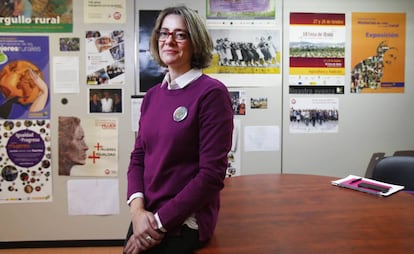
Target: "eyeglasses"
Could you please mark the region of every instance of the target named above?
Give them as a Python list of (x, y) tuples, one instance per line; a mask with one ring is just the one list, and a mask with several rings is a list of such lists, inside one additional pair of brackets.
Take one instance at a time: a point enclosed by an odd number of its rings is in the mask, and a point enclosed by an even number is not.
[(165, 29), (162, 29), (158, 31), (157, 36), (158, 41), (159, 41), (163, 42), (167, 40), (170, 35), (171, 35), (173, 39), (177, 42), (182, 42), (188, 39), (189, 37), (189, 33), (185, 31), (181, 30), (175, 30), (171, 32), (169, 30)]

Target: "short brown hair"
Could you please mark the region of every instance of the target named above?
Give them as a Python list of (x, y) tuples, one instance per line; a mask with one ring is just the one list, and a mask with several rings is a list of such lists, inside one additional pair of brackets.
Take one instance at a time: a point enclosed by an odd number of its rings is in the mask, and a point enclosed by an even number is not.
[(164, 19), (167, 15), (174, 14), (181, 16), (183, 18), (189, 33), (190, 43), (192, 44), (193, 52), (191, 63), (191, 67), (201, 69), (205, 68), (209, 66), (212, 58), (213, 44), (211, 37), (204, 22), (197, 12), (185, 6), (178, 6), (174, 7), (169, 7), (161, 11), (157, 19), (151, 35), (149, 48), (153, 58), (159, 64), (164, 67), (167, 67), (165, 63), (163, 63), (160, 57), (157, 36), (157, 34), (161, 26)]

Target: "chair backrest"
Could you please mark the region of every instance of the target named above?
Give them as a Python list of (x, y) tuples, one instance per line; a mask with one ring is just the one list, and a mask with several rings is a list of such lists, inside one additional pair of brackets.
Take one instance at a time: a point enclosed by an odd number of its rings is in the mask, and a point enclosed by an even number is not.
[(382, 181), (388, 183), (401, 185), (405, 186), (405, 190), (414, 191), (414, 156), (390, 156), (382, 159), (378, 161), (374, 168), (372, 175), (372, 179)]
[(381, 152), (377, 153), (372, 154), (371, 158), (366, 170), (364, 178), (372, 178), (372, 174), (375, 167), (378, 162), (379, 161), (385, 157), (385, 153)]

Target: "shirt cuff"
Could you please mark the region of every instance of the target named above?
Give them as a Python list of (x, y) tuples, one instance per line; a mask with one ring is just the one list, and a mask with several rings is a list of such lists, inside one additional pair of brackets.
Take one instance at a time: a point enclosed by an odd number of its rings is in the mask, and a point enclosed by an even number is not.
[(130, 204), (134, 199), (139, 198), (143, 198), (143, 196), (144, 198), (143, 193), (139, 192), (132, 194), (129, 198), (127, 202), (128, 205), (130, 205)]
[(162, 232), (165, 232), (163, 233), (167, 232), (165, 228), (163, 226), (159, 217), (158, 213), (154, 213), (156, 214), (154, 216), (157, 222), (158, 229)]

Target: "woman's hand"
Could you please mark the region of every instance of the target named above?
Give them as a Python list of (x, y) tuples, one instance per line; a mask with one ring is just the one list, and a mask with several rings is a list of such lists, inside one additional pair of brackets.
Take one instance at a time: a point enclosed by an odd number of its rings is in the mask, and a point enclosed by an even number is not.
[(29, 110), (31, 112), (37, 112), (43, 110), (46, 104), (48, 97), (48, 87), (46, 83), (31, 69), (29, 69), (30, 76), (39, 89), (40, 90), (39, 94), (33, 102)]
[(143, 209), (143, 202), (141, 198), (138, 198), (131, 202), (131, 219), (133, 226), (133, 234), (128, 241), (124, 249), (124, 253), (129, 254), (135, 254), (148, 249), (160, 243), (164, 236), (164, 234), (159, 231), (158, 228), (157, 222), (153, 213), (150, 212)]

